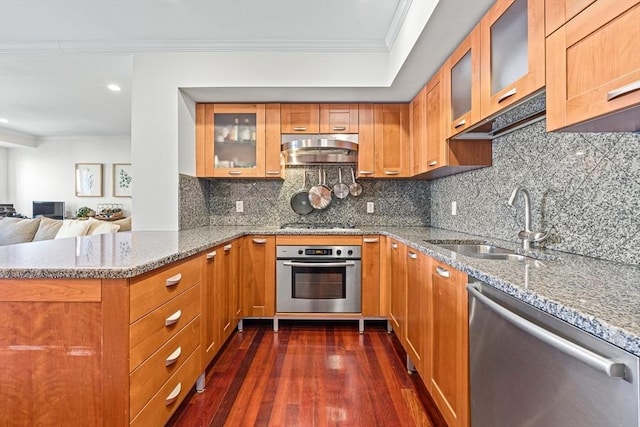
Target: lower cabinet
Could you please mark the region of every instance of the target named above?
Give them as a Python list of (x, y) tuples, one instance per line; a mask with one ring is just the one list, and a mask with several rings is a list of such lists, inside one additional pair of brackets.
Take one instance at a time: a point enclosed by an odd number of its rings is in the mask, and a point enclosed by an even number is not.
[(381, 311), (381, 291), (380, 287), (381, 263), (381, 236), (375, 235), (363, 236), (362, 243), (362, 281), (362, 315), (368, 317), (375, 317), (385, 315)]
[(388, 319), (397, 337), (404, 346), (405, 342), (406, 312), (406, 245), (394, 239), (387, 238), (388, 270)]
[(241, 281), (243, 291), (244, 317), (273, 317), (275, 313), (275, 236), (246, 236), (243, 245), (240, 266)]
[(412, 363), (423, 378), (427, 378), (426, 374), (428, 373), (426, 356), (428, 337), (428, 330), (430, 314), (430, 284), (429, 275), (424, 273), (429, 270), (431, 258), (417, 251), (408, 248), (406, 254), (406, 316), (405, 349)]

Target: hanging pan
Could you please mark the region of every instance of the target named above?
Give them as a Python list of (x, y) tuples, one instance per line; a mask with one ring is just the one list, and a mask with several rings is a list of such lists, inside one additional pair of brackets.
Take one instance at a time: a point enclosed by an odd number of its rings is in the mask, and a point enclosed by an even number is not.
[(337, 198), (342, 199), (346, 198), (349, 194), (349, 188), (346, 184), (342, 182), (342, 179), (341, 168), (338, 168), (339, 176), (339, 181), (336, 185), (335, 183), (333, 191)]
[(303, 175), (303, 185), (301, 189), (292, 195), (290, 202), (292, 208), (295, 213), (301, 215), (305, 215), (310, 213), (315, 209), (311, 205), (309, 199), (309, 193), (306, 189), (306, 176), (307, 172), (305, 168)]
[(359, 196), (362, 192), (362, 186), (358, 183), (356, 182), (355, 177), (354, 170), (355, 169), (351, 168), (352, 182), (349, 187), (350, 194), (355, 197)]
[(313, 208), (319, 210), (326, 209), (329, 205), (332, 198), (331, 193), (331, 189), (323, 184), (322, 176), (323, 177), (322, 171), (323, 170), (319, 169), (319, 181), (318, 185), (311, 187), (308, 198), (310, 203)]

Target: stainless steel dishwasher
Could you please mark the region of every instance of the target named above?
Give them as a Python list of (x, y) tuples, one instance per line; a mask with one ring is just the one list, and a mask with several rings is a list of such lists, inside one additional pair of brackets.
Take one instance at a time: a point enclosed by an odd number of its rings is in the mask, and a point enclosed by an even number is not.
[(469, 299), (469, 342), (471, 427), (588, 427), (639, 426), (639, 388), (638, 384), (639, 358), (597, 338), (483, 283), (468, 283)]

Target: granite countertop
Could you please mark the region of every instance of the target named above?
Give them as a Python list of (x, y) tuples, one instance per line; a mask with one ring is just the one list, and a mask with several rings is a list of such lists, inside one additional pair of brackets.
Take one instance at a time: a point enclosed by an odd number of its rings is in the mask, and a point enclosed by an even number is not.
[(521, 248), (514, 242), (509, 242), (440, 229), (425, 227), (370, 227), (357, 230), (281, 230), (276, 227), (251, 226), (237, 227), (217, 227), (213, 226), (175, 232), (128, 232), (37, 242), (0, 247), (0, 278), (130, 278), (198, 253), (245, 234), (279, 235), (284, 234), (383, 234), (395, 238), (413, 248), (467, 273), (471, 277), (484, 282), (640, 357), (640, 267), (552, 251), (535, 251), (528, 254), (539, 259), (526, 262), (512, 262), (477, 259), (453, 253), (434, 244), (470, 240), (490, 243), (516, 250)]

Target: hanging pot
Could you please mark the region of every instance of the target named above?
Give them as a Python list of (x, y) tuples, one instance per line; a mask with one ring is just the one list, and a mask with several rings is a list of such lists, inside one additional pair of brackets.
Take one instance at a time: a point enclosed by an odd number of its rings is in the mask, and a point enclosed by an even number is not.
[(355, 169), (351, 168), (352, 182), (349, 187), (350, 194), (355, 197), (359, 196), (362, 192), (362, 186), (358, 183), (356, 182), (355, 177), (354, 170)]
[(292, 195), (290, 202), (292, 210), (297, 214), (301, 215), (305, 215), (310, 213), (315, 209), (311, 205), (309, 199), (309, 193), (306, 189), (306, 176), (307, 172), (305, 168), (303, 175), (303, 184), (302, 188)]
[(332, 199), (331, 192), (330, 188), (323, 184), (323, 171), (319, 168), (319, 184), (314, 186), (309, 190), (309, 194), (308, 198), (310, 203), (312, 207), (319, 210), (326, 209), (329, 205)]
[(342, 179), (341, 168), (338, 168), (339, 176), (339, 181), (334, 187), (333, 191), (336, 197), (340, 199), (342, 199), (346, 198), (349, 194), (349, 188), (346, 184), (342, 182)]

